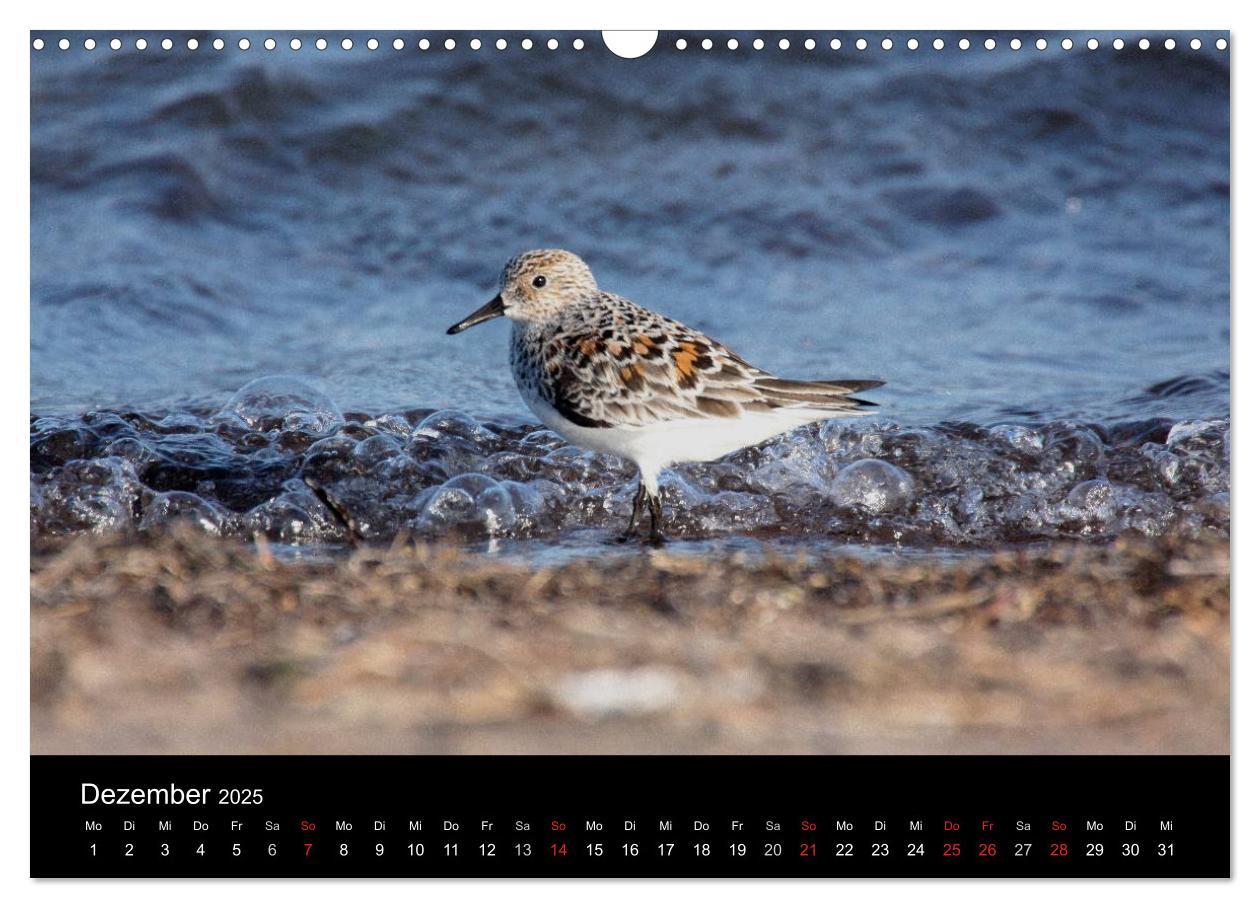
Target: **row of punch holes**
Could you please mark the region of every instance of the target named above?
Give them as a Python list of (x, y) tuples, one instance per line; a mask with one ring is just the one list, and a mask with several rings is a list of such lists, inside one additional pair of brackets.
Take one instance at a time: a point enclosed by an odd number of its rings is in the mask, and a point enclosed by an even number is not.
[[(456, 38), (441, 39), (420, 38), (416, 45), (421, 52), (441, 47), (450, 52), (460, 47)], [(852, 44), (860, 52), (876, 46), (885, 51), (892, 51), (898, 44), (891, 38), (885, 37), (874, 45), (865, 38), (858, 38)], [(941, 52), (950, 44), (940, 37), (930, 40), (930, 48)], [(222, 38), (213, 38), (208, 45), (216, 51), (223, 51), (229, 44)], [(269, 52), (280, 46), (275, 38), (268, 37), (261, 42), (261, 47)], [(1001, 46), (995, 38), (989, 37), (980, 44), (985, 50), (992, 51)], [(1025, 46), (1021, 38), (1014, 37), (1004, 44), (1016, 52)], [(322, 51), (328, 49), (330, 42), (321, 36), (312, 42), (314, 49)], [(704, 38), (697, 42), (699, 48), (707, 52), (716, 46), (712, 38)], [(1045, 50), (1053, 45), (1045, 38), (1038, 38), (1031, 43), (1037, 50)], [(235, 43), (239, 51), (251, 50), (251, 40), (241, 36)], [(381, 42), (373, 36), (362, 43), (369, 51), (381, 48)], [(1084, 46), (1090, 50), (1097, 50), (1103, 45), (1097, 37), (1084, 40)], [(921, 44), (918, 38), (910, 37), (903, 42), (907, 50), (918, 50)], [(357, 44), (347, 36), (339, 42), (341, 50), (352, 51)], [(956, 47), (965, 52), (972, 47), (971, 39), (964, 37), (957, 40)], [(106, 44), (115, 52), (124, 48), (124, 42), (119, 38), (112, 38)], [(467, 41), (467, 48), (476, 51), (483, 47), (482, 39), (474, 37)], [(1075, 46), (1073, 39), (1064, 37), (1057, 44), (1062, 50), (1072, 50)], [(825, 43), (833, 51), (841, 50), (844, 45), (840, 38), (833, 38)], [(176, 44), (169, 36), (157, 42), (163, 50), (172, 50)], [(401, 38), (394, 38), (390, 43), (394, 50), (404, 50), (409, 45)], [(82, 48), (91, 51), (98, 47), (95, 37), (83, 39)], [(766, 41), (759, 37), (751, 41), (752, 50), (761, 51), (767, 46)], [(1153, 41), (1144, 37), (1137, 40), (1136, 45), (1141, 51), (1150, 49)], [(675, 50), (682, 51), (691, 46), (686, 38), (680, 37), (674, 43)], [(287, 42), (291, 50), (301, 50), (304, 46), (302, 39), (295, 37)], [(560, 41), (555, 37), (545, 40), (545, 48), (554, 51), (559, 49)], [(72, 47), (71, 41), (64, 37), (55, 42), (59, 50), (66, 51)], [(785, 37), (778, 40), (777, 47), (784, 52), (791, 49), (792, 41)], [(533, 39), (526, 37), (519, 41), (520, 48), (527, 51), (535, 47)], [(190, 50), (198, 50), (202, 43), (196, 38), (188, 38), (184, 44)], [(801, 43), (809, 52), (820, 46), (812, 36)], [(38, 37), (32, 40), (32, 48), (38, 52), (47, 46), (44, 39)], [(572, 50), (582, 51), (586, 46), (582, 37), (571, 40)], [(146, 50), (150, 43), (142, 37), (134, 40), (135, 50)], [(1115, 51), (1125, 49), (1125, 39), (1117, 37), (1110, 42)], [(725, 43), (727, 50), (738, 50), (741, 46), (738, 39), (730, 38)], [(510, 46), (508, 39), (499, 38), (493, 44), (501, 52)], [(1203, 48), (1203, 41), (1196, 37), (1188, 42), (1192, 51)], [(1163, 47), (1170, 51), (1176, 49), (1176, 39), (1168, 38), (1163, 41)], [(1229, 44), (1225, 38), (1217, 38), (1214, 46), (1223, 52)]]

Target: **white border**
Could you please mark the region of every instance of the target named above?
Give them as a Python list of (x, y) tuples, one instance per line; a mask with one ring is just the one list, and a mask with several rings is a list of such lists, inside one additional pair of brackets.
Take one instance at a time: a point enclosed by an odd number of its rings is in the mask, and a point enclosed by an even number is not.
[[(1232, 174), (1235, 249), (1256, 249), (1257, 194), (1249, 174), (1260, 156), (1256, 133), (1255, 98), (1260, 95), (1247, 49), (1255, 40), (1254, 15), (1245, 5), (1220, 2), (1106, 4), (1081, 0), (1043, 0), (1043, 7), (1005, 2), (866, 4), (779, 1), (763, 6), (647, 0), (605, 4), (568, 0), (439, 5), (361, 0), (345, 7), (218, 0), (203, 5), (154, 2), (109, 3), (64, 0), (54, 4), (5, 10), (3, 65), (8, 69), (9, 122), (2, 145), (6, 191), (4, 247), (9, 327), (4, 333), (3, 425), (14, 435), (2, 447), (3, 538), (0, 550), (10, 600), (3, 756), (4, 801), (16, 807), (27, 797), (29, 567), (25, 488), (18, 489), (28, 440), (15, 437), (29, 406), (29, 106), (28, 31), (32, 29), (110, 28), (357, 29), (684, 29), (739, 30), (982, 29), (1221, 30), (1231, 29), (1234, 161), (1248, 161)], [(1179, 908), (1205, 898), (1216, 904), (1256, 904), (1260, 872), (1251, 856), (1260, 853), (1256, 722), (1241, 721), (1256, 703), (1257, 659), (1241, 657), (1254, 647), (1254, 569), (1238, 558), (1234, 582), (1235, 686), (1233, 883), (1133, 882), (1001, 882), (914, 883), (901, 881), (672, 883), (488, 882), (204, 883), (31, 883), (25, 813), (12, 808), (0, 824), (0, 855), (6, 878), (41, 904), (96, 908), (103, 902), (220, 908), (222, 901), (275, 902), (296, 897), (306, 906), (343, 906), (357, 899), (423, 900), (446, 904), (641, 906), (642, 901), (740, 906), (790, 899), (806, 906), (873, 900), (931, 908), (996, 902), (1035, 907), (1118, 902)], [(1251, 470), (1255, 437), (1257, 385), (1246, 355), (1233, 364), (1231, 387), (1241, 419), (1234, 422), (1233, 538), (1236, 551), (1248, 551), (1256, 502)], [(1233, 261), (1235, 307), (1232, 326), (1234, 348), (1250, 353), (1256, 346), (1254, 266), (1245, 255)]]

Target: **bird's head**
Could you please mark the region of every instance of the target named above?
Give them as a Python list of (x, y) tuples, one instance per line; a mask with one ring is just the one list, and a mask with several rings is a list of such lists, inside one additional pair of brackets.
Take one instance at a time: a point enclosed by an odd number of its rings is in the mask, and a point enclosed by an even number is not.
[(568, 306), (589, 299), (599, 292), (594, 277), (588, 266), (575, 254), (563, 250), (550, 249), (526, 252), (511, 259), (501, 272), (499, 293), (488, 303), (448, 329), (447, 334), (456, 334), (479, 323), (501, 316), (517, 321), (530, 322), (546, 321)]

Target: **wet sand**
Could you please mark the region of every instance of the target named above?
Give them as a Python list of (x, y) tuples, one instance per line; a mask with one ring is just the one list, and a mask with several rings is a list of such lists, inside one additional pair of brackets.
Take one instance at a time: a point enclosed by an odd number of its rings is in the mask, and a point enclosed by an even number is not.
[(36, 539), (32, 544), (32, 751), (41, 753), (1225, 753), (1229, 746), (1229, 544), (1144, 538), (939, 559), (734, 553), (717, 556), (609, 547), (610, 558), (543, 567), (451, 548), (400, 546), (302, 562), (181, 527), (157, 535)]

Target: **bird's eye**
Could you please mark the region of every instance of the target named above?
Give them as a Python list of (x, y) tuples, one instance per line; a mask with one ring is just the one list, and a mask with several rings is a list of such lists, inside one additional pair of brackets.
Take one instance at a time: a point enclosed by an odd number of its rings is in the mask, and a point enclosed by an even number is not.
[(532, 283), (535, 288), (543, 288), (547, 283), (547, 278), (543, 275), (540, 274), (535, 277)]

